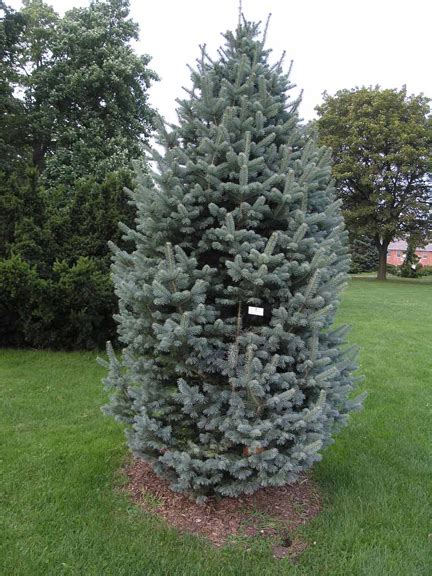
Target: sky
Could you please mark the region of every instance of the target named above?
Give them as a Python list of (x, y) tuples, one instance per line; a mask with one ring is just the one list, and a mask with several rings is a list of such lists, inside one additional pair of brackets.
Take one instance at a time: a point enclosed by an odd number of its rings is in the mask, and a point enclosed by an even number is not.
[[(272, 14), (267, 35), (267, 47), (272, 49), (274, 62), (286, 50), (286, 65), (292, 59), (294, 63), (290, 79), (297, 85), (295, 95), (303, 88), (303, 99), (299, 110), (300, 116), (309, 121), (315, 116), (314, 108), (322, 102), (322, 92), (333, 94), (339, 89), (379, 85), (383, 88), (400, 88), (406, 84), (409, 95), (422, 93), (432, 98), (430, 23), (432, 19), (432, 1), (426, 0), (310, 0), (242, 0), (242, 9), (247, 19), (266, 21), (268, 13)], [(176, 98), (183, 97), (182, 86), (190, 86), (188, 64), (193, 65), (200, 53), (199, 44), (206, 44), (211, 56), (223, 42), (222, 32), (237, 27), (239, 0), (131, 0), (131, 16), (140, 24), (140, 40), (135, 47), (138, 52), (152, 56), (151, 66), (162, 79), (151, 88), (150, 101), (169, 122), (175, 122)], [(60, 14), (73, 7), (86, 6), (89, 0), (52, 0), (49, 4)], [(19, 0), (5, 1), (16, 9), (22, 4)]]

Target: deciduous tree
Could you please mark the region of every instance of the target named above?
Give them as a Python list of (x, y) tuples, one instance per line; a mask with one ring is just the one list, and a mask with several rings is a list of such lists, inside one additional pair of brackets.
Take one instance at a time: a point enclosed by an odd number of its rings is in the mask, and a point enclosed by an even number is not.
[(405, 88), (397, 90), (364, 87), (351, 90), (341, 90), (333, 96), (325, 94), (323, 104), (317, 107), (320, 141), (332, 148), (335, 162), (333, 171), (338, 187), (348, 228), (357, 235), (364, 235), (373, 239), (379, 253), (378, 279), (386, 279), (386, 258), (388, 245), (394, 239), (404, 239), (414, 232), (428, 233), (428, 213), (431, 209), (432, 123), (428, 98), (422, 95), (408, 96)]
[(148, 103), (147, 89), (158, 76), (148, 67), (150, 56), (136, 55), (129, 42), (138, 38), (138, 25), (129, 16), (129, 0), (94, 1), (87, 8), (76, 8), (68, 12), (61, 18), (42, 0), (27, 0), (21, 14), (25, 22), (20, 49), (19, 66), (19, 81), (24, 97), (33, 163), (41, 172), (45, 186), (72, 186), (77, 179), (87, 176), (101, 180), (105, 179), (108, 173), (128, 167), (132, 159), (140, 155), (142, 146), (152, 128), (153, 111)]
[[(96, 0), (85, 8), (71, 10), (61, 17), (43, 0), (25, 0), (23, 8), (15, 13), (2, 2), (0, 6), (0, 255), (0, 285), (12, 286), (1, 295), (1, 308), (9, 313), (19, 307), (20, 321), (6, 322), (13, 333), (1, 332), (0, 341), (7, 344), (20, 343), (33, 346), (95, 346), (113, 336), (112, 316), (115, 306), (109, 274), (108, 239), (121, 243), (118, 221), (132, 222), (132, 210), (122, 189), (132, 181), (132, 159), (140, 155), (152, 129), (154, 112), (147, 101), (149, 84), (157, 77), (149, 67), (149, 55), (137, 55), (130, 43), (138, 36), (138, 25), (129, 16), (128, 0)], [(27, 288), (14, 293), (14, 285), (9, 282), (16, 270), (17, 276), (27, 280)], [(33, 298), (27, 296), (31, 290), (36, 291)]]

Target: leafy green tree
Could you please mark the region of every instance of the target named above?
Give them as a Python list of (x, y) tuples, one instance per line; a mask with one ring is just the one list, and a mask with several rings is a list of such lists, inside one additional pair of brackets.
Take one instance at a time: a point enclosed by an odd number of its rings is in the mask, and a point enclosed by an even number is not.
[(24, 164), (19, 169), (17, 164), (15, 169), (8, 172), (0, 172), (0, 257), (6, 257), (11, 254), (20, 255), (31, 264), (36, 264), (44, 257), (47, 245), (44, 229), (46, 213), (46, 204), (47, 200), (43, 190), (38, 185), (38, 174), (36, 169)]
[(0, 24), (0, 204), (0, 256), (5, 257), (13, 253), (21, 255), (31, 264), (35, 263), (43, 253), (43, 242), (41, 230), (45, 213), (45, 202), (38, 184), (39, 173), (31, 164), (31, 126), (34, 121), (29, 119), (22, 77), (28, 80), (29, 72), (26, 68), (24, 54), (28, 48), (23, 38), (28, 30), (29, 22), (24, 9), (16, 13), (2, 2), (0, 6), (1, 15)]
[(16, 270), (17, 277), (33, 278), (36, 274), (40, 281), (26, 283), (36, 291), (31, 299), (24, 289), (13, 294), (5, 289), (2, 305), (5, 310), (20, 309), (20, 321), (10, 323), (11, 330), (17, 330), (13, 341), (24, 345), (66, 347), (99, 345), (114, 336), (112, 316), (116, 308), (109, 272), (108, 240), (112, 239), (122, 245), (118, 222), (132, 223), (134, 213), (122, 188), (132, 186), (132, 159), (141, 155), (143, 146), (152, 130), (154, 113), (147, 101), (148, 86), (157, 76), (148, 66), (149, 57), (136, 55), (130, 43), (138, 37), (138, 25), (129, 17), (129, 3), (125, 0), (94, 1), (86, 8), (70, 10), (61, 18), (44, 0), (25, 0), (23, 9), (15, 13), (1, 3), (0, 40), (0, 230), (0, 271), (6, 283)]
[(408, 96), (405, 89), (395, 90), (363, 87), (350, 90), (341, 90), (333, 96), (325, 94), (323, 104), (317, 107), (319, 118), (317, 122), (321, 143), (333, 149), (335, 163), (333, 171), (343, 203), (345, 218), (350, 232), (373, 238), (379, 254), (378, 278), (382, 280), (386, 278), (386, 256), (389, 243), (394, 239), (407, 238), (411, 233), (420, 231), (427, 234), (429, 212), (431, 208), (432, 124), (428, 99), (422, 95)]
[(21, 194), (22, 179), (17, 176), (19, 175), (13, 173), (10, 175), (0, 171), (0, 257), (5, 257), (10, 253), (10, 249), (15, 237), (15, 225), (22, 209)]
[(27, 124), (25, 133), (26, 137), (26, 142), (30, 149), (32, 164), (41, 174), (44, 168), (44, 157), (51, 152), (52, 128), (55, 122), (56, 110), (49, 101), (49, 93), (52, 88), (47, 82), (46, 77), (50, 70), (53, 58), (52, 47), (55, 40), (60, 19), (57, 13), (47, 4), (42, 0), (24, 0), (22, 9), (20, 13), (24, 20), (25, 25), (20, 38), (16, 70), (17, 78), (17, 86), (22, 94)]
[(263, 486), (282, 485), (295, 479), (299, 472), (321, 458), (319, 453), (361, 400), (348, 400), (353, 385), (356, 350), (344, 346), (347, 327), (332, 328), (340, 292), (346, 284), (348, 267), (347, 236), (331, 179), (330, 152), (305, 135), (297, 116), (298, 99), (293, 101), (288, 93), (291, 86), (280, 62), (272, 66), (257, 24), (245, 22), (234, 33), (226, 33), (226, 44), (215, 62), (203, 50), (197, 69), (192, 72), (193, 85), (188, 98), (179, 101), (179, 125), (170, 131), (161, 125), (158, 137), (164, 152), (152, 154), (157, 166), (151, 178), (142, 173), (132, 197), (138, 212), (136, 228), (122, 227), (131, 244), (129, 251), (115, 247), (114, 283), (119, 300), (119, 336), (124, 348), (119, 361), (109, 346), (109, 374), (105, 382), (113, 395), (107, 411), (126, 424), (129, 444), (134, 453), (151, 462), (156, 472), (170, 479), (172, 489), (191, 492), (199, 499), (211, 494), (232, 496), (253, 492)]
[(129, 0), (112, 0), (92, 2), (89, 7), (70, 10), (62, 19), (42, 0), (26, 0), (22, 14), (26, 21), (20, 56), (20, 80), (25, 98), (26, 110), (30, 124), (30, 135), (33, 163), (41, 171), (46, 186), (73, 185), (78, 178), (90, 175), (101, 181), (110, 172), (123, 169), (141, 152), (141, 144), (145, 141), (152, 127), (153, 112), (147, 101), (147, 89), (158, 76), (148, 68), (149, 56), (135, 54), (129, 42), (138, 38), (138, 26), (129, 16)]
[(20, 38), (24, 27), (24, 18), (21, 13), (17, 13), (0, 0), (0, 172), (8, 176), (23, 160), (23, 153), (25, 157), (26, 128), (23, 102), (15, 95), (14, 91), (18, 78), (17, 69), (19, 65), (18, 60)]

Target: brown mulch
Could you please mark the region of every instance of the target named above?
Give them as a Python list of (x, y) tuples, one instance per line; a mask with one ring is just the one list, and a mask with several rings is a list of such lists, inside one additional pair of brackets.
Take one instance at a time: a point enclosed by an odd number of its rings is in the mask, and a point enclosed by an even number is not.
[(317, 515), (321, 509), (321, 499), (317, 487), (307, 475), (303, 475), (294, 483), (281, 487), (264, 488), (251, 495), (246, 495), (236, 498), (223, 498), (219, 500), (211, 500), (203, 504), (198, 504), (185, 495), (170, 490), (168, 482), (155, 474), (151, 466), (141, 459), (134, 459), (123, 470), (128, 479), (125, 489), (139, 505), (147, 511), (164, 518), (168, 524), (176, 529), (205, 537), (215, 546), (222, 546), (234, 538), (262, 537), (270, 539), (273, 543), (273, 554), (276, 559), (288, 556), (295, 557), (303, 551), (306, 546), (304, 542), (292, 535), (295, 529)]

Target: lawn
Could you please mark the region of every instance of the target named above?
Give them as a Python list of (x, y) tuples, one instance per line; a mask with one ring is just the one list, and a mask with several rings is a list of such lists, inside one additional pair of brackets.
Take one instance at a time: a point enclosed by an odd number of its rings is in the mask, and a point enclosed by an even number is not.
[(118, 471), (127, 454), (121, 428), (99, 411), (105, 399), (100, 382), (103, 371), (95, 362), (95, 354), (0, 350), (2, 507), (1, 516), (0, 573), (6, 576), (70, 575), (124, 576), (205, 575), (415, 576), (432, 574), (431, 478), (432, 468), (431, 435), (432, 386), (432, 283), (391, 280), (384, 284), (364, 277), (352, 281), (343, 299), (338, 321), (352, 323), (351, 340), (361, 346), (361, 364), (369, 394), (364, 411), (355, 414), (312, 473), (324, 496), (324, 512), (303, 529), (303, 536), (311, 545), (294, 565), (288, 559), (274, 560), (267, 544), (256, 541), (249, 552), (237, 544), (218, 551), (199, 538), (179, 534), (135, 507), (118, 489), (123, 481)]

